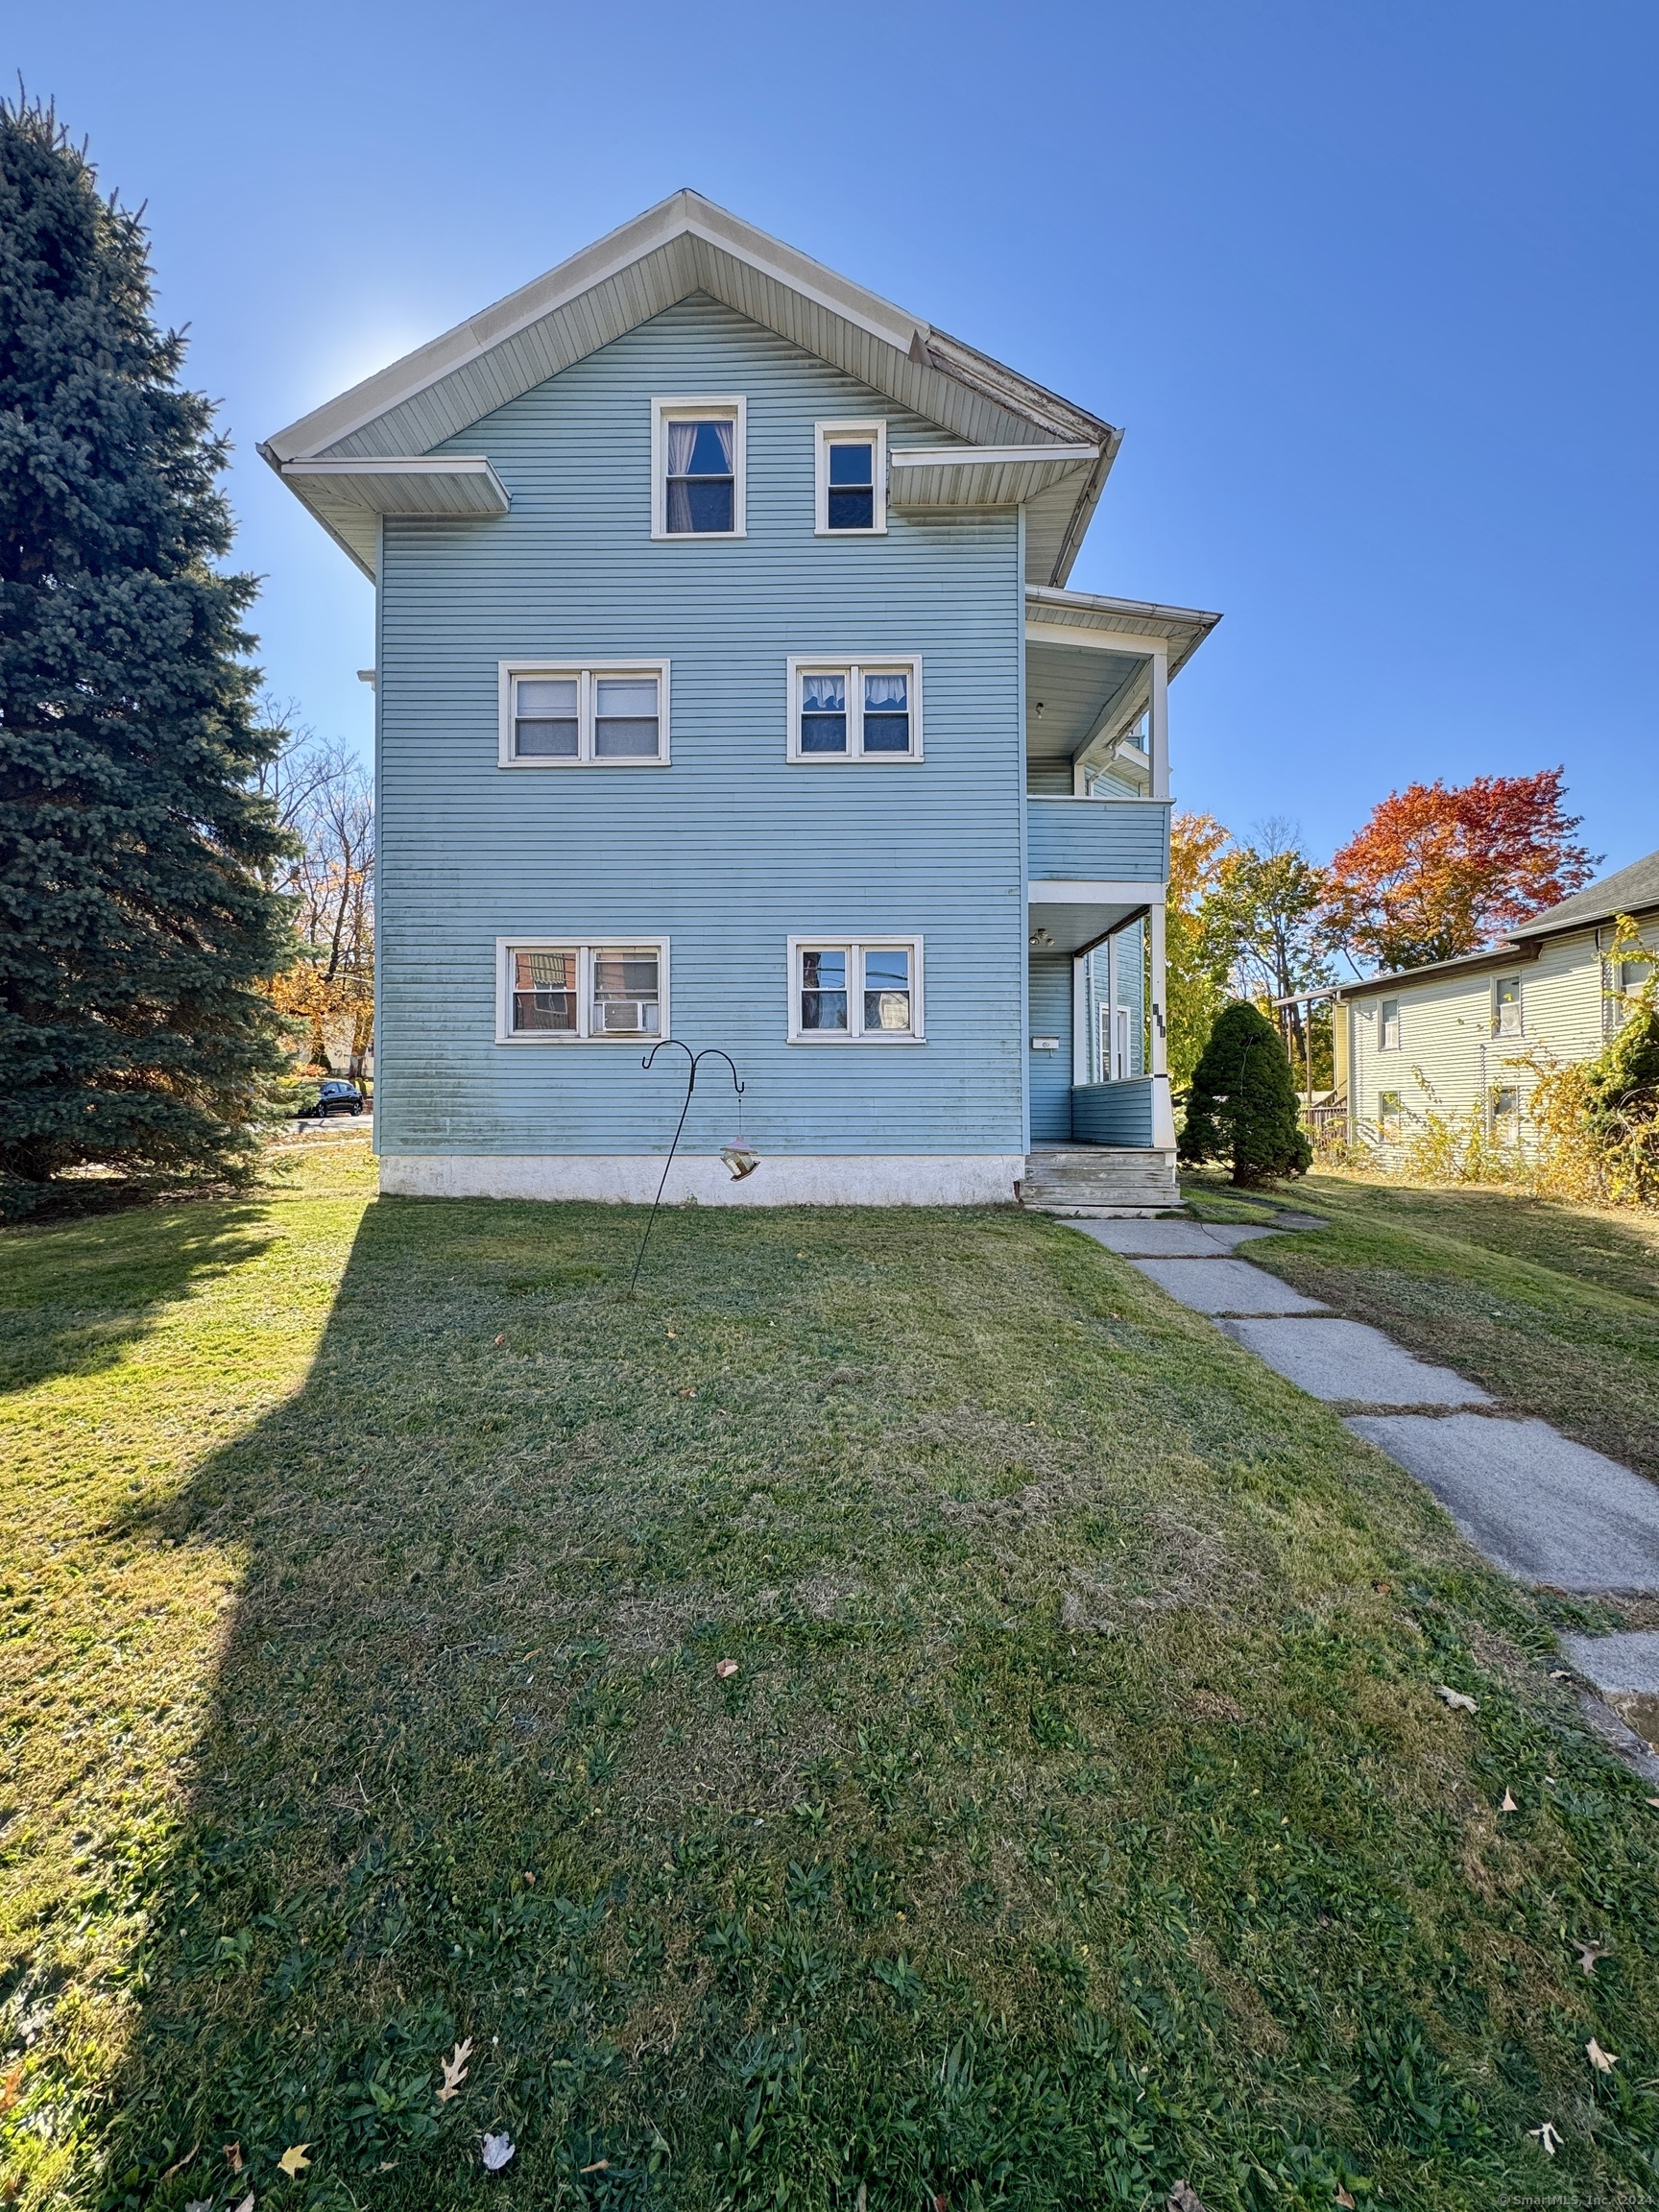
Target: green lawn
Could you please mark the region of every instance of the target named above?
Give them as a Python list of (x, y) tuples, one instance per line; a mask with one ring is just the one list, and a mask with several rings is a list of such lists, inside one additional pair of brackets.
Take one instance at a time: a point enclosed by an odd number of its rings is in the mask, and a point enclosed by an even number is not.
[[(1491, 1190), (1426, 1190), (1333, 1175), (1312, 1175), (1281, 1197), (1329, 1217), (1327, 1230), (1254, 1246), (1248, 1256), (1352, 1318), (1374, 1323), (1412, 1350), (1476, 1379), (1517, 1413), (1544, 1418), (1586, 1443), (1659, 1479), (1659, 1218), (1647, 1214), (1581, 1208)], [(1202, 1213), (1238, 1214), (1226, 1186), (1208, 1177), (1188, 1179), (1186, 1189)]]
[[(1477, 2207), (1554, 2190), (1635, 2204), (1659, 2184), (1659, 1809), (1579, 1732), (1548, 1669), (1553, 1613), (1484, 1572), (1420, 1491), (1312, 1405), (1072, 1230), (1015, 1214), (674, 1211), (660, 1224), (639, 1300), (622, 1295), (642, 1221), (632, 1210), (372, 1200), (357, 1140), (316, 1139), (290, 1190), (14, 1233), (0, 1240), (9, 1715), (4, 1967), (16, 2203), (89, 2206), (431, 2209), (469, 2206), (1160, 2207), (1184, 2174), (1211, 2212), (1309, 2205)], [(473, 2046), (459, 2094), (439, 2100), (440, 2063), (459, 2040)], [(480, 2168), (483, 2132), (507, 2128), (518, 2148), (501, 2176)], [(1527, 2135), (1549, 2120), (1564, 2139), (1553, 2163)], [(1607, 1949), (1587, 1979), (1574, 1938)]]

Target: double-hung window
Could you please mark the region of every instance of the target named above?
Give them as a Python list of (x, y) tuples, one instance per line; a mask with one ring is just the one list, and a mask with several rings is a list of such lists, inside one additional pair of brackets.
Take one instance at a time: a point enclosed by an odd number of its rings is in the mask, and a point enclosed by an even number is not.
[(791, 937), (788, 942), (790, 1003), (789, 1040), (793, 1043), (913, 1043), (923, 1041), (922, 978), (922, 940), (918, 938)]
[(1378, 1134), (1381, 1142), (1387, 1144), (1400, 1142), (1403, 1131), (1402, 1096), (1400, 1091), (1383, 1091), (1379, 1094), (1377, 1119)]
[(818, 422), (815, 426), (815, 531), (818, 536), (884, 535), (886, 528), (886, 426), (883, 420)]
[(501, 940), (497, 948), (499, 970), (497, 1043), (590, 1042), (654, 1040), (666, 1034), (667, 948), (666, 940)]
[(1519, 1037), (1523, 1035), (1522, 987), (1519, 975), (1497, 978), (1494, 989), (1493, 1033), (1499, 1037)]
[(740, 397), (655, 399), (652, 416), (652, 538), (739, 538), (746, 534), (746, 401)]
[(1382, 999), (1381, 1006), (1379, 1046), (1382, 1050), (1399, 1049), (1401, 1046), (1401, 1015), (1399, 998)]
[(788, 662), (789, 718), (788, 757), (797, 761), (859, 758), (918, 759), (922, 757), (921, 661), (916, 658), (848, 661), (791, 658)]
[(505, 767), (668, 763), (668, 662), (567, 664), (499, 663), (500, 764)]

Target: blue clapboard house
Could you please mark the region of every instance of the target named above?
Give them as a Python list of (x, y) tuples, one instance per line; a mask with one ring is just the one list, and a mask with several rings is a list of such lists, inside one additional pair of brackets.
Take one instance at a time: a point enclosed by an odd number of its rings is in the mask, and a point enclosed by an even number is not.
[[(1096, 417), (685, 191), (270, 439), (260, 451), (375, 588), (379, 827), (376, 1140), (386, 1191), (639, 1200), (653, 1195), (679, 1108), (685, 1055), (641, 1059), (659, 1038), (729, 1051), (747, 1085), (741, 1105), (706, 1061), (668, 1195), (757, 1203), (1035, 1203), (1079, 1210), (1173, 1199), (1173, 1134), (1164, 1057), (1164, 905), (1168, 854), (1167, 686), (1216, 617), (1066, 589), (1121, 435)], [(761, 1166), (733, 1181), (718, 1152), (740, 1134)]]

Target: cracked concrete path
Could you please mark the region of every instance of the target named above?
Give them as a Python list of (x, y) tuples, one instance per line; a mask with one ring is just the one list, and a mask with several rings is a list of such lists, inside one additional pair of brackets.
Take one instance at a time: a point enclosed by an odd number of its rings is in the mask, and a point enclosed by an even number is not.
[(1176, 1259), (1212, 1258), (1228, 1254), (1244, 1242), (1279, 1234), (1266, 1226), (1211, 1224), (1166, 1219), (1093, 1221), (1075, 1220), (1068, 1224), (1122, 1256)]
[(1471, 1542), (1496, 1564), (1518, 1578), (1574, 1592), (1659, 1591), (1659, 1488), (1638, 1474), (1555, 1431), (1542, 1420), (1521, 1421), (1477, 1415), (1396, 1414), (1351, 1417), (1346, 1426), (1379, 1446), (1434, 1493)]
[(1659, 1697), (1659, 1631), (1629, 1631), (1598, 1636), (1563, 1633), (1560, 1639), (1564, 1651), (1577, 1671), (1605, 1691)]
[[(1237, 1255), (1238, 1246), (1280, 1233), (1273, 1229), (1163, 1219), (1070, 1224), (1118, 1254), (1178, 1302), (1213, 1319), (1229, 1335), (1311, 1397), (1356, 1409), (1347, 1426), (1390, 1455), (1441, 1501), (1467, 1538), (1494, 1563), (1519, 1578), (1574, 1591), (1659, 1591), (1659, 1484), (1563, 1436), (1547, 1423), (1470, 1410), (1495, 1405), (1487, 1391), (1450, 1369), (1419, 1359), (1374, 1327), (1343, 1319)], [(1659, 1633), (1653, 1636), (1568, 1641), (1608, 1647), (1606, 1664), (1633, 1668), (1638, 1646), (1659, 1683)], [(1325, 1226), (1319, 1218), (1280, 1213), (1283, 1227)]]
[(1489, 1393), (1450, 1370), (1422, 1361), (1370, 1325), (1340, 1319), (1227, 1319), (1218, 1326), (1306, 1393), (1326, 1402), (1394, 1407), (1491, 1404)]
[(1206, 1315), (1276, 1315), (1327, 1313), (1329, 1309), (1262, 1270), (1236, 1259), (1135, 1258), (1129, 1262), (1179, 1302)]

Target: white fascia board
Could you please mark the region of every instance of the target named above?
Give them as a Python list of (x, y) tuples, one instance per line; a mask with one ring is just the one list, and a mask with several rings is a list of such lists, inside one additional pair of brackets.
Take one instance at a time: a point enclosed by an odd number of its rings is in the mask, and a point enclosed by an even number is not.
[(1028, 904), (1111, 905), (1162, 905), (1165, 902), (1165, 884), (1154, 880), (1111, 881), (1107, 880), (1042, 878), (1028, 878)]
[(1049, 443), (997, 446), (950, 445), (910, 448), (893, 448), (889, 457), (893, 469), (904, 469), (970, 464), (998, 465), (1040, 461), (1089, 463), (1100, 458), (1100, 448), (1095, 445)]
[[(402, 503), (382, 507), (373, 488), (376, 481), (402, 479), (428, 482), (434, 485), (475, 485), (477, 494), (467, 502), (482, 512), (507, 512), (511, 501), (492, 463), (484, 456), (401, 456), (299, 459), (280, 463), (279, 473), (294, 486), (316, 480), (338, 480), (364, 486), (365, 503), (388, 513), (429, 512), (428, 508)], [(435, 504), (430, 512), (452, 513), (453, 503)]]

